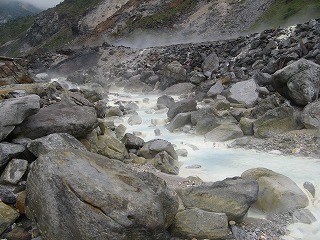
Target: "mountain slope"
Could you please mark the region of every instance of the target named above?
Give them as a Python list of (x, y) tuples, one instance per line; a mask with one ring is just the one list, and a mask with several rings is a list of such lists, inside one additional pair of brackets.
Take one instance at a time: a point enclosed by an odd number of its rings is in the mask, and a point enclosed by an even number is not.
[(14, 19), (18, 17), (22, 17), (32, 15), (34, 15), (40, 12), (41, 12), (41, 10), (30, 4), (19, 2), (21, 1), (7, 0), (0, 0), (0, 22), (6, 22), (10, 20)]

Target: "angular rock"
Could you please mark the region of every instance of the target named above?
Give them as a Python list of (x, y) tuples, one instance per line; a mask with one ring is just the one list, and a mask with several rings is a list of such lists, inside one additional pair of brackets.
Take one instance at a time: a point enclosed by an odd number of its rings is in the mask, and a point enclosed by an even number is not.
[(320, 127), (320, 101), (316, 101), (311, 103), (310, 103), (307, 105), (305, 107), (302, 112), (301, 116), (301, 120), (306, 129), (319, 129)]
[(170, 132), (172, 132), (176, 129), (182, 127), (187, 124), (190, 124), (191, 122), (191, 112), (186, 112), (188, 113), (180, 113), (176, 115), (166, 127)]
[(28, 95), (28, 96), (9, 99), (0, 101), (0, 142), (4, 139), (12, 132), (16, 125), (20, 124), (28, 117), (38, 112), (40, 108), (40, 97), (36, 95)]
[(160, 152), (151, 160), (147, 163), (154, 165), (154, 167), (164, 173), (176, 175), (178, 175), (179, 171), (180, 165), (177, 159), (175, 159), (171, 156), (165, 151), (161, 151), (163, 152)]
[(16, 199), (17, 197), (12, 190), (5, 186), (1, 185), (0, 186), (0, 197), (1, 201), (7, 204), (12, 204), (16, 203)]
[(230, 140), (244, 136), (243, 135), (243, 133), (239, 126), (235, 124), (229, 123), (225, 124), (222, 124), (212, 130), (206, 134), (205, 135), (205, 141), (214, 142), (222, 142)]
[(121, 162), (109, 159), (93, 153), (74, 150), (67, 151), (51, 152), (38, 158), (31, 171), (27, 181), (27, 213), (33, 220), (41, 232), (44, 239), (92, 239), (93, 235), (97, 239), (114, 239), (123, 240), (136, 239), (161, 240), (165, 239), (165, 219), (163, 205), (158, 195), (146, 184), (125, 167)]
[(128, 120), (128, 124), (132, 126), (134, 125), (138, 125), (142, 124), (142, 118), (138, 115), (134, 115), (130, 116)]
[(217, 127), (221, 124), (221, 120), (218, 117), (214, 116), (212, 117), (206, 117), (202, 119), (200, 119), (197, 123), (195, 127), (196, 134), (198, 135), (202, 135), (206, 134), (212, 130)]
[(175, 84), (167, 88), (163, 91), (164, 94), (169, 95), (177, 95), (188, 94), (192, 92), (195, 88), (195, 85), (187, 82), (188, 83), (181, 83)]
[(224, 89), (224, 87), (221, 80), (218, 80), (209, 90), (207, 93), (207, 96), (210, 97), (214, 97), (220, 94), (221, 94)]
[(191, 121), (192, 125), (197, 125), (198, 121), (205, 118), (209, 118), (216, 117), (216, 116), (213, 109), (209, 107), (203, 107), (205, 108), (201, 108), (195, 111), (191, 112)]
[(7, 165), (4, 171), (1, 176), (0, 180), (3, 182), (13, 184), (17, 184), (23, 176), (25, 173), (28, 167), (28, 162), (27, 160), (19, 159), (12, 159)]
[(172, 228), (172, 235), (176, 237), (180, 237), (190, 239), (225, 239), (229, 232), (228, 227), (228, 219), (226, 214), (206, 211), (196, 208), (192, 209), (188, 209), (178, 212), (175, 218), (174, 224)]
[(167, 95), (162, 95), (164, 96), (160, 96), (157, 100), (157, 106), (164, 106), (168, 108), (170, 108), (175, 102), (175, 101), (172, 97)]
[(220, 213), (225, 213), (228, 217), (228, 221), (232, 220), (237, 221), (243, 218), (243, 217), (247, 212), (250, 206), (257, 200), (258, 196), (258, 183), (253, 180), (237, 178), (229, 178), (222, 181), (212, 183), (208, 183), (197, 186), (182, 189), (178, 189), (177, 192), (186, 208), (198, 208), (206, 211)]
[(209, 56), (207, 56), (202, 64), (202, 69), (205, 76), (211, 77), (212, 72), (218, 70), (219, 66), (219, 58), (216, 53), (212, 52)]
[(303, 187), (310, 192), (310, 194), (314, 197), (315, 197), (316, 189), (315, 191), (315, 186), (310, 182), (306, 181), (305, 183), (304, 181)]
[(170, 120), (174, 118), (177, 114), (185, 112), (189, 112), (196, 111), (197, 109), (197, 102), (192, 98), (188, 99), (182, 100), (178, 102), (177, 102), (170, 107), (167, 113), (167, 115)]
[(262, 116), (253, 123), (254, 136), (264, 138), (271, 137), (288, 131), (295, 130), (299, 128), (295, 111), (292, 107), (288, 106), (282, 106), (268, 111)]
[(86, 149), (84, 145), (78, 140), (74, 137), (69, 134), (65, 133), (54, 133), (47, 136), (33, 140), (28, 144), (28, 150), (33, 153), (37, 158), (41, 154), (45, 154), (53, 150), (59, 150), (76, 149), (84, 151), (86, 151)]
[(98, 153), (109, 158), (114, 159), (121, 160), (121, 161), (128, 157), (128, 153), (126, 148), (124, 144), (119, 140), (111, 136), (105, 135), (100, 135), (99, 137), (98, 135), (98, 140), (97, 145), (98, 149)]
[(193, 72), (193, 73), (189, 80), (190, 82), (195, 84), (199, 84), (204, 81), (206, 80), (206, 76), (203, 73), (199, 72)]
[(107, 109), (105, 113), (105, 117), (121, 116), (123, 116), (123, 112), (121, 111), (119, 107), (115, 106), (113, 107), (111, 107)]
[(17, 211), (2, 202), (0, 202), (0, 234), (1, 234), (11, 225), (15, 222), (15, 221), (20, 215)]
[(250, 169), (242, 173), (241, 177), (245, 179), (249, 179), (258, 181), (259, 187), (259, 194), (258, 199), (255, 205), (258, 209), (268, 213), (279, 213), (301, 208), (305, 208), (309, 204), (309, 200), (303, 191), (289, 178), (281, 174), (275, 172), (271, 170), (264, 168), (253, 168), (255, 169)]
[(126, 133), (122, 139), (121, 138), (121, 142), (125, 145), (126, 148), (133, 149), (138, 149), (142, 147), (145, 143), (145, 142), (142, 138), (138, 137), (133, 134), (129, 133)]
[(144, 157), (149, 159), (153, 158), (159, 153), (165, 151), (174, 159), (178, 159), (177, 153), (176, 152), (172, 144), (169, 142), (165, 140), (161, 139), (155, 139), (150, 141), (149, 141), (140, 149), (139, 154)]
[(253, 119), (251, 119), (243, 117), (240, 120), (239, 125), (244, 135), (251, 136), (254, 134), (253, 125), (253, 124), (255, 120)]
[(19, 156), (19, 154), (23, 153), (24, 152), (26, 148), (22, 145), (18, 144), (4, 143), (0, 143), (0, 167), (2, 167), (6, 165), (11, 158)]
[(319, 93), (320, 87), (320, 65), (319, 65), (303, 58), (297, 61), (296, 61), (280, 70), (274, 73), (272, 77), (272, 83), (275, 89), (283, 96), (288, 99), (292, 100), (295, 104), (299, 105), (304, 106), (313, 101), (317, 98)]
[(33, 139), (39, 138), (53, 133), (67, 133), (77, 138), (85, 137), (88, 134), (95, 128), (97, 127), (97, 116), (96, 112), (94, 108), (85, 106), (71, 105), (63, 103), (56, 103), (43, 108), (41, 108), (38, 113), (31, 116), (26, 119), (23, 123), (16, 127), (12, 134), (15, 136), (20, 136), (27, 137)]
[(259, 95), (257, 85), (254, 80), (248, 80), (246, 81), (239, 82), (233, 85), (230, 89), (230, 94), (228, 100), (231, 102), (239, 103), (243, 104), (247, 107), (253, 107), (257, 100)]
[(169, 63), (163, 70), (162, 74), (167, 78), (172, 79), (172, 81), (173, 83), (178, 82), (182, 82), (186, 80), (186, 69), (184, 69), (182, 65), (177, 61), (172, 61), (174, 62)]
[(293, 212), (293, 221), (296, 222), (300, 222), (306, 224), (310, 224), (317, 221), (317, 220), (314, 215), (313, 215), (309, 209), (298, 209)]

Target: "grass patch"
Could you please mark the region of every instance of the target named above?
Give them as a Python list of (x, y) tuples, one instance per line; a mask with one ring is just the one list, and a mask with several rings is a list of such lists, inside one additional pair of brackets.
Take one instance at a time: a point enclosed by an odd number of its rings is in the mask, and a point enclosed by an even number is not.
[(313, 18), (320, 18), (320, 0), (276, 0), (272, 5), (258, 20), (250, 29), (255, 30), (263, 28), (274, 28), (280, 26), (284, 26), (297, 23), (305, 22)]
[(152, 15), (141, 17), (140, 19), (136, 19), (131, 21), (129, 21), (128, 26), (130, 30), (137, 29), (137, 28), (146, 29), (153, 29), (160, 28), (164, 26), (172, 26), (179, 15), (183, 12), (185, 12), (184, 13), (189, 11), (196, 6), (197, 2), (198, 1), (192, 0), (173, 0), (162, 10)]

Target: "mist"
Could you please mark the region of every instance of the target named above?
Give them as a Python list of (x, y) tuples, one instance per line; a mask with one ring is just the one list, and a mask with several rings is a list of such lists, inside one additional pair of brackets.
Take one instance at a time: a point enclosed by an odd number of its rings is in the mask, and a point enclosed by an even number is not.
[(20, 0), (20, 2), (28, 3), (33, 5), (43, 10), (50, 8), (55, 6), (61, 2), (63, 2), (63, 0), (50, 0), (46, 1), (42, 0)]

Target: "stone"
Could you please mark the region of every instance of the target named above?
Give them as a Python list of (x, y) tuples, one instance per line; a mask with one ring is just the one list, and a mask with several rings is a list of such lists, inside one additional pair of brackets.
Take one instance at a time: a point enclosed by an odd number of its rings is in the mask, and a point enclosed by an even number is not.
[(257, 100), (259, 95), (257, 85), (253, 79), (249, 80), (248, 80), (236, 83), (230, 87), (230, 93), (227, 99), (231, 102), (232, 102), (244, 104), (246, 107), (250, 107), (254, 106)]
[(271, 170), (264, 168), (254, 168), (246, 171), (242, 173), (241, 177), (245, 179), (249, 179), (258, 181), (259, 187), (259, 195), (255, 207), (267, 213), (280, 213), (301, 208), (305, 208), (309, 204), (309, 200), (303, 191), (298, 187), (296, 183), (289, 178), (281, 174), (275, 172)]
[(116, 239), (120, 240), (133, 239), (150, 239), (161, 240), (165, 239), (165, 220), (163, 204), (157, 193), (132, 172), (126, 169), (125, 165), (119, 161), (110, 159), (93, 153), (76, 150), (52, 151), (45, 155), (41, 155), (34, 163), (27, 181), (27, 214), (35, 223), (41, 232), (44, 239), (92, 239), (93, 235), (97, 239)]
[(142, 118), (138, 115), (134, 115), (130, 116), (128, 120), (128, 124), (131, 126), (135, 125), (139, 125), (142, 124)]
[(224, 89), (224, 87), (221, 80), (218, 80), (209, 90), (207, 93), (207, 96), (210, 97), (214, 97), (220, 94), (221, 94)]
[(216, 116), (213, 109), (210, 107), (204, 107), (192, 112), (191, 113), (191, 121), (192, 125), (197, 125), (198, 121), (202, 120), (200, 119), (209, 118), (216, 117)]
[(1, 182), (3, 182), (11, 184), (17, 184), (21, 179), (24, 175), (28, 167), (28, 162), (27, 160), (19, 159), (12, 159), (7, 165), (5, 169), (1, 175), (1, 179), (0, 177)]
[(26, 213), (25, 208), (26, 192), (27, 191), (23, 191), (17, 194), (16, 204), (16, 208), (20, 214), (24, 214)]
[(53, 150), (59, 150), (76, 149), (84, 151), (86, 150), (86, 148), (81, 142), (71, 135), (67, 133), (54, 133), (47, 136), (40, 138), (35, 139), (31, 141), (28, 145), (28, 150), (33, 153), (37, 158), (41, 154), (45, 154)]
[(255, 73), (253, 77), (256, 83), (260, 86), (266, 86), (271, 84), (272, 80), (272, 76), (270, 74), (266, 73), (264, 73), (259, 71)]
[(123, 113), (118, 106), (112, 106), (114, 107), (110, 107), (106, 110), (105, 117), (121, 116), (123, 116)]
[(176, 175), (178, 175), (179, 171), (180, 165), (177, 159), (175, 159), (171, 156), (165, 151), (162, 151), (155, 155), (156, 156), (147, 163), (151, 164), (157, 169), (164, 173)]
[(304, 106), (313, 101), (317, 98), (319, 93), (320, 87), (320, 65), (319, 65), (303, 58), (275, 72), (272, 77), (272, 84), (275, 89), (283, 96), (288, 99), (293, 101), (296, 105)]
[(164, 94), (169, 95), (179, 95), (192, 93), (195, 88), (195, 85), (189, 82), (185, 82), (187, 83), (178, 83), (171, 86), (167, 88), (163, 91)]
[(124, 144), (119, 140), (118, 139), (108, 135), (100, 135), (99, 137), (98, 135), (98, 140), (97, 145), (98, 149), (98, 153), (102, 155), (112, 159), (116, 159), (122, 161), (126, 158), (128, 158), (128, 153), (126, 148)]
[(140, 149), (145, 143), (145, 141), (141, 138), (130, 133), (126, 133), (122, 139), (121, 138), (121, 142), (125, 145), (126, 148), (133, 149)]
[(186, 149), (182, 148), (183, 149), (177, 149), (176, 151), (178, 156), (185, 157), (189, 156), (188, 155), (188, 151)]
[(295, 223), (300, 222), (298, 223), (310, 224), (317, 221), (317, 220), (314, 215), (313, 215), (309, 209), (296, 209), (293, 213), (292, 218), (293, 216), (293, 220)]
[(6, 165), (10, 159), (18, 156), (24, 152), (26, 148), (22, 145), (18, 144), (6, 143), (0, 143), (0, 167), (2, 167)]
[(191, 123), (191, 112), (186, 112), (188, 113), (180, 113), (176, 115), (166, 127), (170, 132), (173, 132), (174, 130), (184, 126)]
[(244, 135), (248, 136), (252, 136), (254, 135), (253, 124), (255, 120), (254, 119), (250, 119), (248, 118), (242, 117), (240, 120), (239, 124), (240, 128), (242, 131)]
[(196, 134), (199, 135), (204, 135), (211, 131), (212, 130), (217, 127), (221, 124), (221, 120), (217, 117), (215, 116), (211, 116), (213, 117), (206, 117), (197, 121), (197, 123), (195, 127)]
[(297, 117), (295, 111), (292, 107), (284, 105), (268, 111), (261, 117), (254, 121), (253, 126), (254, 136), (262, 138), (266, 138), (274, 136), (289, 131), (298, 129), (299, 125), (297, 121)]
[(170, 108), (175, 102), (175, 101), (171, 96), (165, 95), (160, 96), (157, 100), (157, 106), (164, 106), (168, 108)]
[(222, 124), (212, 130), (206, 134), (205, 135), (205, 141), (214, 142), (222, 142), (230, 140), (244, 136), (243, 135), (243, 133), (239, 126), (235, 124), (229, 123), (225, 123), (227, 124)]
[(169, 63), (163, 70), (162, 74), (167, 78), (168, 78), (172, 79), (173, 83), (178, 82), (184, 82), (186, 79), (186, 69), (184, 69), (182, 65), (177, 61), (172, 61), (174, 62)]
[(216, 53), (212, 52), (214, 53), (212, 53), (206, 57), (202, 64), (202, 69), (205, 76), (210, 77), (211, 77), (212, 72), (218, 70), (219, 66), (219, 58)]
[(197, 85), (206, 80), (206, 76), (203, 73), (195, 71), (196, 72), (193, 72), (189, 80), (191, 83), (196, 84), (197, 84)]
[(16, 203), (16, 199), (17, 197), (15, 193), (14, 194), (13, 190), (4, 185), (0, 185), (0, 197), (1, 201), (7, 204), (14, 204)]
[(186, 208), (198, 208), (206, 211), (220, 213), (225, 213), (227, 216), (229, 221), (231, 220), (238, 221), (242, 219), (247, 212), (250, 206), (257, 200), (259, 191), (258, 184), (255, 180), (245, 179), (238, 178), (228, 178), (222, 181), (211, 183), (205, 183), (201, 185), (176, 190), (183, 203)]
[(98, 125), (97, 116), (95, 109), (91, 107), (74, 105), (66, 104), (62, 102), (60, 103), (55, 103), (44, 108), (41, 108), (38, 113), (33, 115), (29, 117), (21, 124), (14, 129), (13, 135), (17, 137), (20, 136), (29, 138), (33, 139), (40, 138), (47, 135), (54, 133), (67, 133), (77, 138), (85, 137), (88, 134)]
[(188, 98), (190, 99), (185, 99), (177, 102), (170, 107), (167, 113), (167, 115), (170, 120), (174, 118), (177, 114), (185, 112), (189, 112), (196, 111), (197, 109), (197, 102), (192, 98)]
[(303, 187), (307, 190), (308, 190), (309, 193), (314, 197), (315, 197), (316, 189), (315, 191), (315, 186), (310, 182), (306, 181), (305, 183), (304, 181)]
[(178, 156), (172, 144), (169, 142), (165, 140), (161, 139), (153, 139), (155, 140), (151, 140), (145, 143), (145, 145), (140, 149), (139, 154), (144, 157), (148, 159), (154, 158), (157, 154), (164, 151), (168, 153), (173, 159), (178, 159)]
[(310, 129), (319, 129), (320, 127), (320, 102), (318, 99), (317, 101), (307, 104), (304, 108), (301, 115), (301, 120), (305, 128)]
[(0, 234), (1, 234), (11, 225), (17, 220), (20, 215), (17, 211), (2, 202), (0, 202)]
[(0, 101), (0, 141), (4, 140), (10, 133), (14, 130), (15, 126), (20, 124), (28, 117), (38, 112), (40, 108), (40, 97), (36, 95), (28, 95), (28, 96), (9, 99), (4, 100)]
[(11, 231), (5, 234), (4, 235), (5, 238), (9, 240), (28, 240), (32, 239), (34, 240), (34, 238), (32, 238), (32, 234), (26, 229), (19, 226), (15, 226)]
[(193, 209), (189, 209), (183, 210), (177, 213), (174, 224), (172, 228), (172, 236), (190, 239), (194, 238), (197, 239), (225, 239), (229, 232), (228, 227), (228, 219), (226, 214), (206, 211), (196, 208)]

